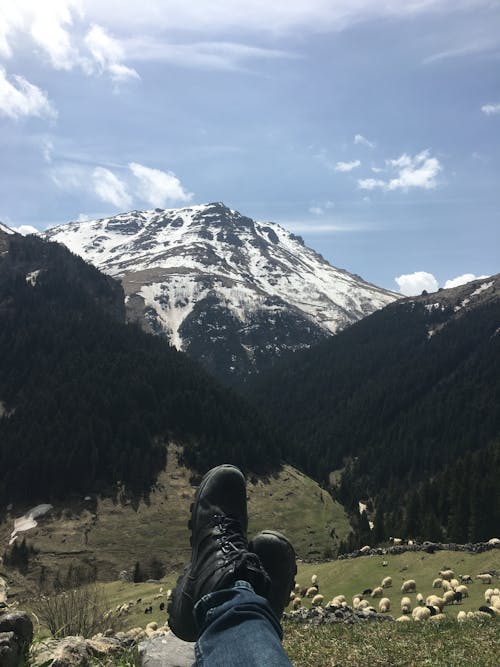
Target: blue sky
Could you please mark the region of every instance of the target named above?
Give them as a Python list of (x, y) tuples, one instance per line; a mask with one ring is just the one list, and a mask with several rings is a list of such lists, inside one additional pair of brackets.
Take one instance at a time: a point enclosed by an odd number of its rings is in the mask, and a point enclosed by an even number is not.
[(276, 0), (147, 0), (3, 0), (0, 15), (0, 220), (17, 229), (44, 228), (79, 218), (92, 218), (136, 208), (173, 207), (219, 200), (256, 219), (274, 221), (299, 234), (334, 265), (348, 269), (379, 285), (409, 293), (435, 289), (459, 277), (488, 275), (500, 271), (500, 2), (483, 0)]

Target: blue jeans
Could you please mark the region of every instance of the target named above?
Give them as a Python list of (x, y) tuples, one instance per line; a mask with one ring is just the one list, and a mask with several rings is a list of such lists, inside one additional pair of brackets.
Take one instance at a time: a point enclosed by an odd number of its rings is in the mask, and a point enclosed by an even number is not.
[(250, 584), (245, 581), (237, 581), (232, 588), (213, 592), (200, 599), (195, 606), (195, 617), (201, 633), (195, 647), (196, 666), (211, 667), (291, 667), (291, 663), (281, 645), (282, 633), (280, 623), (266, 599), (256, 594)]

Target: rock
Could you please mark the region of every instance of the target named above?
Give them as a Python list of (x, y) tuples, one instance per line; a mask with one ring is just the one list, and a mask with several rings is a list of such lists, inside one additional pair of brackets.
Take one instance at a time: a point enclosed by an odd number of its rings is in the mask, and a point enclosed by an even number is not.
[(308, 609), (304, 608), (284, 614), (284, 617), (297, 623), (306, 624), (343, 623), (353, 624), (354, 623), (371, 621), (394, 621), (393, 617), (386, 614), (377, 613), (375, 609), (371, 608), (360, 610), (353, 610), (350, 606), (340, 607), (327, 605), (318, 615), (317, 608)]
[(99, 638), (86, 639), (86, 643), (91, 652), (93, 657), (100, 658), (105, 658), (111, 655), (116, 655), (123, 651), (123, 647), (120, 641), (114, 637), (101, 637)]
[(159, 637), (150, 638), (143, 641), (138, 645), (139, 659), (139, 664), (143, 667), (192, 667), (195, 660), (194, 649), (194, 644), (180, 640), (173, 633), (168, 633), (167, 635)]
[(0, 632), (0, 663), (1, 667), (18, 667), (21, 661), (21, 646), (16, 640), (15, 633), (11, 632)]
[(89, 667), (89, 662), (92, 657), (92, 653), (86, 641), (81, 637), (67, 637), (62, 640), (48, 640), (39, 644), (35, 644), (32, 648), (32, 667), (45, 667), (45, 665), (52, 667)]
[(0, 603), (3, 603), (5, 606), (7, 603), (7, 584), (4, 579), (0, 577)]
[(13, 632), (17, 640), (20, 645), (26, 644), (30, 644), (33, 638), (33, 625), (31, 619), (25, 612), (19, 611), (3, 613), (0, 617), (0, 633), (4, 633)]

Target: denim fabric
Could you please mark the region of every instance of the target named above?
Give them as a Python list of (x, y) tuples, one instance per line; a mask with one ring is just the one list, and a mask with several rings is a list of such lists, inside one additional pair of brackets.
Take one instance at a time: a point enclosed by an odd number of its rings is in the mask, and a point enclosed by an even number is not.
[(195, 617), (201, 633), (195, 646), (196, 666), (201, 667), (291, 667), (291, 663), (285, 653), (281, 643), (282, 631), (279, 621), (266, 600), (254, 592), (252, 587), (247, 581), (237, 581), (233, 588), (213, 592), (201, 598), (195, 606)]

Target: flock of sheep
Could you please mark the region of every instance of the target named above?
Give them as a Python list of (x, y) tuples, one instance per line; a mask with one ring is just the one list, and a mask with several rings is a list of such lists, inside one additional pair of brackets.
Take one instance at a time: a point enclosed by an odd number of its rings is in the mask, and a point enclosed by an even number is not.
[[(105, 619), (114, 616), (118, 617), (129, 613), (133, 607), (140, 605), (144, 606), (144, 614), (153, 614), (153, 602), (163, 598), (168, 602), (170, 601), (172, 593), (171, 589), (169, 589), (165, 592), (163, 592), (163, 587), (160, 586), (159, 593), (153, 596), (152, 600), (143, 601), (141, 597), (134, 601), (132, 600), (118, 605), (113, 609), (109, 609), (104, 616)], [(166, 607), (165, 601), (159, 602), (159, 611), (164, 611)]]
[[(404, 581), (401, 587), (402, 596), (400, 603), (401, 614), (395, 621), (403, 622), (431, 620), (438, 621), (445, 618), (444, 607), (450, 605), (461, 603), (463, 599), (469, 597), (469, 591), (466, 583), (473, 583), (472, 577), (468, 574), (456, 576), (452, 569), (444, 569), (439, 572), (439, 576), (435, 578), (432, 584), (433, 589), (441, 589), (442, 595), (433, 594), (425, 598), (417, 590), (416, 580), (410, 579)], [(311, 599), (311, 606), (329, 608), (348, 607), (347, 598), (343, 595), (337, 595), (324, 605), (324, 597), (319, 591), (318, 577), (315, 573), (311, 579), (311, 586), (306, 587), (296, 584), (290, 595), (290, 604), (294, 610), (303, 606), (302, 602), (304, 597)], [(391, 599), (384, 596), (384, 592), (393, 585), (392, 577), (385, 576), (378, 587), (366, 589), (352, 598), (352, 606), (353, 610), (368, 610), (377, 611), (370, 600), (379, 598), (378, 607), (378, 613), (388, 613), (391, 609)], [(500, 589), (487, 588), (484, 593), (485, 605), (480, 606), (477, 611), (459, 611), (457, 617), (458, 622), (474, 617), (488, 617), (500, 615)], [(475, 576), (479, 582), (490, 586), (493, 578), (491, 573), (481, 573)], [(415, 598), (414, 602), (407, 594), (414, 593)]]

